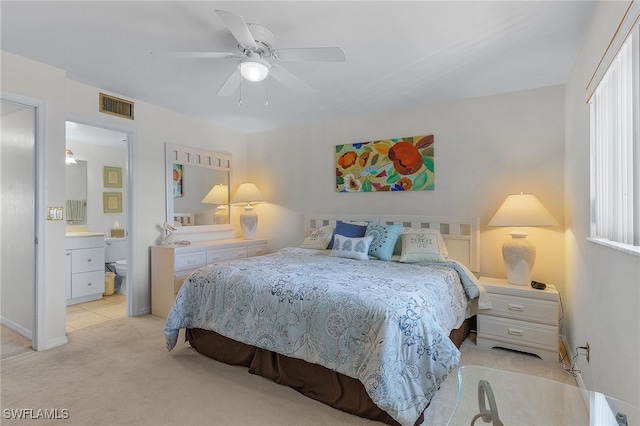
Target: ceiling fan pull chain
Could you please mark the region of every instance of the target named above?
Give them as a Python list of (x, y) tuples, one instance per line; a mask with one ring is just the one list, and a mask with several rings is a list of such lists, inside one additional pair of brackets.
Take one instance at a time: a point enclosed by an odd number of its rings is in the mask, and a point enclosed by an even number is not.
[(239, 73), (238, 73), (240, 81), (239, 84), (239, 100), (238, 105), (241, 106), (242, 106), (242, 75)]
[(269, 101), (269, 94), (268, 85), (265, 85), (266, 91), (266, 96), (265, 107), (266, 107), (270, 106)]

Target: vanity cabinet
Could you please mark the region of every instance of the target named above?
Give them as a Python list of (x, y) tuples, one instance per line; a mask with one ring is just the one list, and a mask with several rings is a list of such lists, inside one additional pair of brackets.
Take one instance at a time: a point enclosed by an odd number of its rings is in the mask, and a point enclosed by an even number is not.
[(204, 266), (211, 265), (221, 261), (251, 257), (267, 254), (267, 239), (261, 239), (247, 240), (240, 238), (211, 241), (198, 242), (187, 245), (179, 245), (151, 246), (151, 282), (152, 314), (163, 318), (167, 317), (175, 298), (183, 283), (193, 271)]
[(105, 274), (105, 246), (104, 235), (99, 235), (95, 236), (66, 237), (66, 257), (67, 285), (66, 291), (67, 305), (71, 305), (101, 298), (105, 288), (104, 276)]

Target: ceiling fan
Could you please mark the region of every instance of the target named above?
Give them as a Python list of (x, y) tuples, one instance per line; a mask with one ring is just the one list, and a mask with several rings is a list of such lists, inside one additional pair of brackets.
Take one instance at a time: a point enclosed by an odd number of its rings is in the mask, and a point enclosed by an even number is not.
[(244, 18), (228, 11), (216, 10), (218, 16), (227, 27), (238, 43), (237, 47), (238, 53), (226, 52), (177, 52), (172, 55), (179, 57), (189, 58), (229, 59), (240, 60), (239, 64), (229, 76), (219, 89), (217, 93), (218, 96), (228, 96), (235, 92), (241, 81), (241, 77), (252, 82), (259, 82), (270, 76), (295, 92), (303, 93), (316, 91), (302, 80), (274, 62), (301, 61), (334, 62), (346, 62), (346, 55), (341, 47), (286, 48), (274, 49), (272, 45), (275, 38), (273, 32), (264, 26), (245, 22)]

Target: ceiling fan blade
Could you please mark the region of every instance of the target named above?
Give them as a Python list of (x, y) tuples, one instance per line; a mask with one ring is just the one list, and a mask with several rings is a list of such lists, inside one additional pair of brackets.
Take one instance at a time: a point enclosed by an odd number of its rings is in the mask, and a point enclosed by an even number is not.
[(236, 40), (242, 45), (254, 48), (258, 48), (254, 38), (249, 29), (245, 21), (241, 16), (228, 12), (220, 10), (216, 10), (216, 13), (227, 27)]
[(277, 65), (272, 65), (270, 72), (270, 75), (285, 86), (295, 92), (300, 93), (315, 93), (315, 90), (300, 79), (283, 68)]
[(222, 86), (221, 86), (216, 94), (218, 96), (229, 96), (234, 93), (240, 84), (240, 79), (241, 77), (237, 66), (235, 69), (229, 76)]
[(346, 62), (346, 55), (342, 48), (338, 47), (316, 47), (314, 48), (287, 48), (275, 50), (272, 54), (278, 61), (310, 61), (333, 62)]
[(161, 56), (165, 56), (175, 58), (200, 59), (198, 58), (209, 59), (219, 59), (240, 58), (241, 56), (228, 52), (151, 52), (151, 54)]

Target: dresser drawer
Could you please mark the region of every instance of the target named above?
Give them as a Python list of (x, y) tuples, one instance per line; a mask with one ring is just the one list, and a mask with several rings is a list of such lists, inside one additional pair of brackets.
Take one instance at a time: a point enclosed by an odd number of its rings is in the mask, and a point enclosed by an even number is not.
[(237, 248), (212, 250), (207, 251), (207, 264), (211, 264), (222, 261), (235, 259), (246, 258), (248, 253), (246, 247), (241, 247)]
[(104, 274), (103, 270), (98, 271), (74, 274), (72, 275), (71, 292), (71, 298), (77, 298), (97, 294), (102, 294), (105, 288), (104, 283)]
[(484, 312), (492, 315), (552, 325), (557, 325), (558, 321), (558, 303), (553, 301), (534, 299), (493, 293), (489, 293), (489, 297), (493, 308)]
[(207, 264), (207, 257), (205, 252), (199, 252), (195, 253), (179, 254), (175, 255), (175, 271), (179, 271), (192, 270), (197, 269)]
[(558, 331), (557, 326), (539, 324), (535, 324), (504, 318), (486, 315), (478, 314), (478, 338), (487, 338), (525, 345), (526, 344), (539, 347), (545, 347), (551, 350), (557, 350), (558, 340)]
[(98, 248), (78, 249), (71, 251), (72, 261), (72, 272), (73, 274), (99, 270), (103, 272), (105, 263), (104, 252), (104, 247)]
[(266, 244), (263, 244), (259, 245), (250, 246), (247, 248), (248, 252), (248, 257), (260, 256), (261, 255), (267, 254), (267, 246)]

